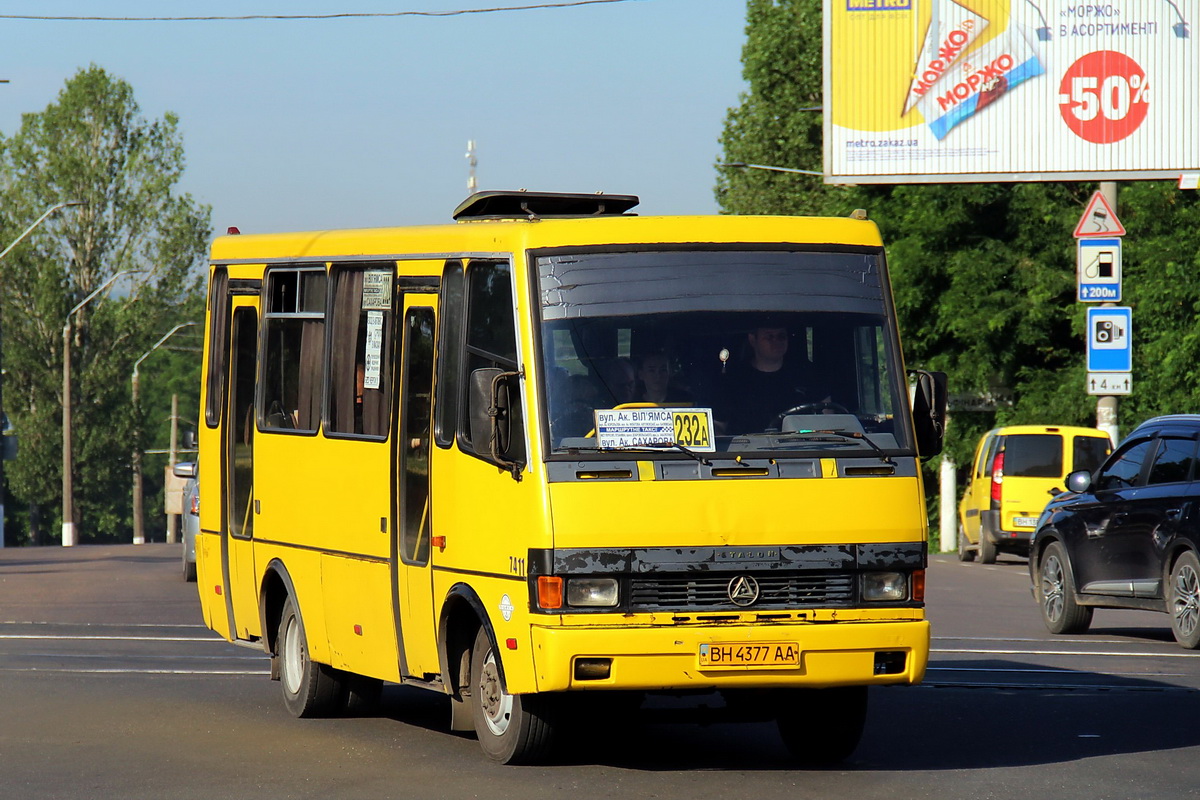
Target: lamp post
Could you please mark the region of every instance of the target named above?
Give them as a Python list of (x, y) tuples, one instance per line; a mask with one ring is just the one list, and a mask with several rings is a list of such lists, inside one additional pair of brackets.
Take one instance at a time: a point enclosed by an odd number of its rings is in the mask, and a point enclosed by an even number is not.
[[(0, 253), (0, 261), (43, 222), (55, 213), (64, 208), (83, 205), (83, 201), (69, 201), (50, 206), (43, 214)], [(4, 477), (4, 458), (2, 442), (0, 442), (0, 548), (4, 547), (5, 494), (3, 481)], [(0, 366), (0, 428), (3, 428), (6, 420), (2, 399), (2, 389), (3, 373), (2, 366)], [(2, 361), (2, 340), (0, 340), (0, 361)], [(0, 437), (4, 433), (0, 431)]]
[(725, 162), (718, 166), (745, 169), (753, 169), (777, 172), (818, 176), (824, 176), (823, 172), (817, 171), (767, 165), (753, 164), (742, 162)]
[(71, 359), (70, 350), (71, 318), (80, 310), (109, 287), (119, 277), (139, 272), (142, 270), (123, 270), (111, 276), (71, 309), (67, 314), (63, 330), (63, 455), (62, 476), (63, 498), (62, 546), (73, 546), (78, 543), (74, 520), (74, 508), (72, 466), (72, 445)]
[[(142, 454), (135, 434), (134, 447), (132, 457), (133, 471), (133, 544), (145, 544), (143, 516), (143, 479), (141, 459)], [(139, 372), (140, 364), (172, 336), (183, 328), (197, 325), (197, 322), (185, 322), (177, 325), (161, 338), (147, 351), (135, 361), (131, 377), (132, 401), (135, 414), (139, 406)], [(168, 543), (173, 539), (168, 536)]]

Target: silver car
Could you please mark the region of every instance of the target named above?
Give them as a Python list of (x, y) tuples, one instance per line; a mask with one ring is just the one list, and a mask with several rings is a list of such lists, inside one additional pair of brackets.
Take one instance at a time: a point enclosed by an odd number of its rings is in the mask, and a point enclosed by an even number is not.
[(196, 581), (196, 558), (195, 549), (196, 539), (199, 529), (199, 496), (198, 471), (196, 462), (179, 462), (174, 465), (173, 474), (186, 480), (183, 492), (183, 512), (181, 516), (181, 536), (183, 545), (182, 562), (182, 570), (185, 581)]

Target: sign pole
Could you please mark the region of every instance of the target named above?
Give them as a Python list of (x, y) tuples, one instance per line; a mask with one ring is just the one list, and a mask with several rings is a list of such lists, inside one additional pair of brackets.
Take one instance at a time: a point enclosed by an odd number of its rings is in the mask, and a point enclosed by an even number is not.
[[(1096, 411), (1096, 427), (1108, 434), (1114, 446), (1119, 442), (1118, 405), (1118, 397), (1110, 395), (1098, 397)], [(1100, 192), (1111, 208), (1117, 210), (1117, 183), (1113, 181), (1102, 181), (1100, 185)], [(1111, 302), (1104, 306), (1114, 306)]]

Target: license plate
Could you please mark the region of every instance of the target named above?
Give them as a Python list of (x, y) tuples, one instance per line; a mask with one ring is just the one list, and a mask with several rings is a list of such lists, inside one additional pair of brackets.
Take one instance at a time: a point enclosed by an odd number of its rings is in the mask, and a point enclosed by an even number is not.
[(1013, 521), (1014, 526), (1019, 527), (1027, 527), (1031, 528), (1036, 526), (1039, 517), (1023, 517), (1019, 516), (1014, 518)]
[(757, 643), (711, 643), (701, 644), (699, 650), (699, 662), (701, 667), (716, 668), (778, 667), (798, 667), (800, 651), (797, 643), (791, 642)]

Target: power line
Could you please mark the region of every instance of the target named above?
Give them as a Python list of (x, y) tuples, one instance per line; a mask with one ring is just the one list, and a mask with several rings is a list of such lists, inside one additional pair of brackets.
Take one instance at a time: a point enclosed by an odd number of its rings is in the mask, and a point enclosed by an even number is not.
[(0, 14), (0, 19), (38, 21), (90, 21), (113, 22), (181, 22), (185, 21), (316, 20), (410, 17), (441, 17), (574, 7), (598, 4), (640, 2), (644, 0), (571, 0), (566, 2), (544, 3), (528, 5), (437, 11), (359, 12), (344, 12), (324, 14), (208, 16), (146, 17), (127, 17)]

